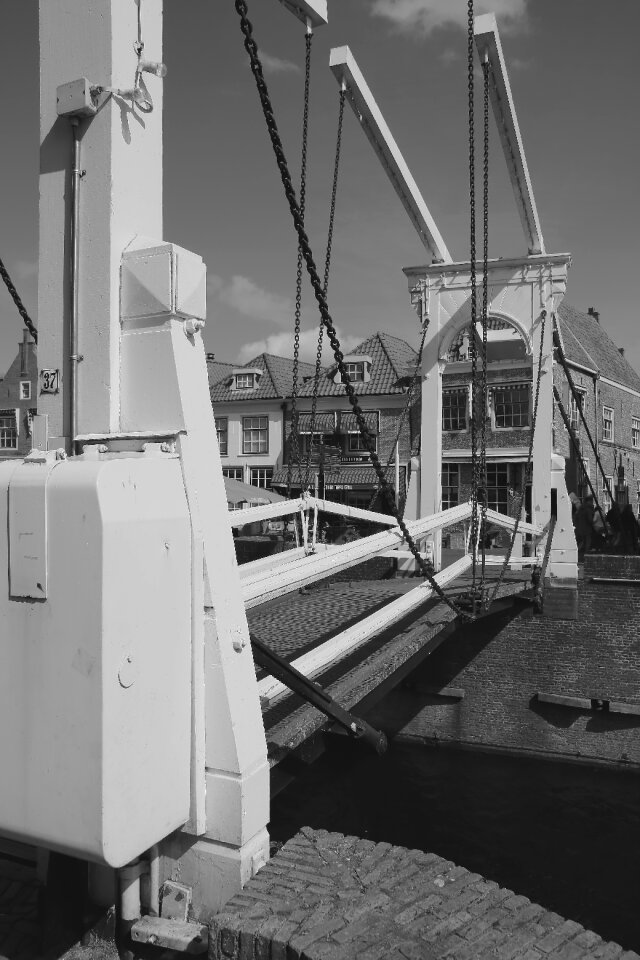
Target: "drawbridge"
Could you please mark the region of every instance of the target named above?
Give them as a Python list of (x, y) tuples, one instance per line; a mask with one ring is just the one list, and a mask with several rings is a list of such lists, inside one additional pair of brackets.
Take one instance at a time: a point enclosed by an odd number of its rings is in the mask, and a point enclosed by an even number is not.
[[(383, 738), (360, 718), (369, 706), (409, 672), (461, 622), (489, 615), (530, 589), (531, 568), (552, 584), (576, 582), (576, 552), (562, 459), (553, 452), (553, 315), (564, 293), (570, 256), (545, 251), (495, 19), (480, 16), (471, 28), (502, 141), (528, 248), (524, 256), (494, 260), (454, 262), (349, 48), (333, 49), (329, 65), (421, 239), (430, 263), (405, 270), (423, 336), (421, 371), (421, 456), (414, 465), (404, 512), (398, 509), (346, 367), (277, 130), (246, 3), (235, 3), (297, 238), (345, 392), (391, 513), (337, 505), (306, 492), (292, 500), (228, 514), (202, 337), (206, 316), (206, 266), (198, 255), (162, 238), (162, 21), (160, 0), (47, 0), (41, 3), (41, 144), (38, 356), (42, 382), (31, 451), (24, 460), (0, 463), (0, 568), (7, 572), (0, 602), (0, 763), (8, 778), (0, 799), (0, 836), (88, 861), (92, 896), (112, 904), (116, 881), (125, 934), (144, 911), (157, 914), (161, 883), (178, 879), (190, 891), (194, 916), (207, 921), (269, 858), (270, 770), (327, 724), (383, 748)], [(483, 488), (486, 332), (491, 317), (519, 332), (537, 395), (526, 457), (532, 475), (529, 520), (522, 504), (514, 517), (490, 509)], [(378, 556), (411, 563), (416, 574), (384, 603), (294, 650), (281, 651), (259, 637), (260, 610)], [(478, 427), (471, 500), (443, 510), (442, 477), (442, 375), (449, 351), (463, 330), (471, 330), (472, 422)], [(231, 526), (278, 517), (294, 518), (300, 535), (297, 549), (238, 567)], [(340, 546), (318, 543), (318, 515), (325, 512), (375, 524), (380, 532)], [(327, 21), (326, 2), (282, 0), (310, 31)], [(465, 528), (465, 548), (453, 562), (443, 562), (442, 532), (454, 524)], [(486, 525), (507, 531), (510, 547), (497, 559), (485, 552)]]

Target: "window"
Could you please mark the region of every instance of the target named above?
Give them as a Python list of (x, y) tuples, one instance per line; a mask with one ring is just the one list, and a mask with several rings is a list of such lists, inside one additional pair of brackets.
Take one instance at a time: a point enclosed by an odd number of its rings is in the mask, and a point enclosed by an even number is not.
[(492, 509), (508, 515), (509, 484), (508, 486), (508, 464), (487, 464), (487, 506)]
[(20, 381), (20, 392), (19, 396), (20, 400), (27, 400), (31, 399), (31, 382), (27, 380), (28, 381)]
[[(365, 444), (363, 437), (358, 433), (348, 433), (348, 446), (347, 448), (349, 453), (368, 453), (369, 449)], [(373, 450), (377, 451), (377, 436), (370, 434), (373, 446)]]
[(244, 374), (236, 374), (236, 389), (253, 389), (255, 386), (255, 379), (256, 375), (253, 373), (248, 373)]
[(586, 392), (577, 388), (575, 396), (572, 391), (570, 394), (570, 412), (570, 422), (572, 429), (577, 430), (579, 429), (581, 419), (580, 417), (579, 410), (585, 412)]
[(255, 486), (268, 489), (271, 485), (271, 481), (273, 476), (273, 468), (269, 467), (258, 467), (250, 469), (250, 483)]
[(612, 441), (614, 440), (614, 409), (603, 405), (603, 440)]
[(443, 390), (442, 399), (442, 429), (446, 431), (462, 431), (467, 430), (468, 392), (466, 388), (451, 390)]
[[(300, 449), (301, 455), (307, 456), (312, 450), (312, 448), (316, 448), (322, 443), (325, 447), (334, 445), (336, 441), (333, 435), (313, 433), (313, 437), (310, 433), (302, 433), (300, 436)], [(317, 448), (313, 451), (317, 453)]]
[(637, 489), (636, 490), (636, 512), (640, 515), (640, 478), (636, 482)]
[(13, 408), (9, 410), (0, 410), (0, 449), (17, 449), (18, 441), (18, 429), (16, 412)]
[(640, 449), (640, 418), (632, 417), (632, 445), (634, 449)]
[(459, 464), (442, 463), (442, 510), (447, 509), (458, 505), (459, 501)]
[(517, 384), (508, 386), (498, 387), (493, 388), (493, 401), (495, 424), (495, 428), (500, 429), (529, 427), (530, 388), (528, 384)]
[(259, 454), (268, 452), (268, 417), (243, 417), (243, 454)]
[(244, 477), (244, 470), (242, 466), (235, 467), (223, 467), (222, 469), (223, 477), (229, 479), (236, 480), (242, 482)]
[(351, 382), (363, 382), (365, 378), (364, 373), (364, 369), (365, 365), (364, 362), (346, 362), (345, 365), (346, 370), (349, 375)]
[(603, 482), (602, 495), (601, 499), (602, 507), (605, 513), (612, 508), (612, 500), (609, 494), (609, 490), (614, 491), (614, 483), (613, 476), (604, 477), (607, 483)]
[(217, 418), (216, 416), (215, 420), (220, 456), (228, 456), (228, 417), (223, 417)]

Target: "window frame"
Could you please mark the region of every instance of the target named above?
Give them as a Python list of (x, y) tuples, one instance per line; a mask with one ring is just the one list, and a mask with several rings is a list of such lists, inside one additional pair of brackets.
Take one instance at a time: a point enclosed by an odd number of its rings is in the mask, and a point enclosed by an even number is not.
[[(350, 382), (355, 383), (360, 383), (365, 381), (365, 361), (345, 361), (345, 369), (349, 376)], [(354, 372), (362, 374), (357, 376), (353, 375), (354, 371), (349, 368), (358, 368), (360, 369)]]
[[(578, 405), (575, 401), (575, 397), (574, 392), (570, 390), (569, 405), (569, 419), (571, 427), (575, 430), (578, 430), (580, 426), (580, 417)], [(576, 386), (575, 391), (580, 397), (580, 408), (585, 416), (586, 413), (586, 404), (587, 390)]]
[[(264, 455), (269, 453), (269, 419), (268, 415), (254, 415), (252, 416), (244, 416), (242, 419), (242, 454), (248, 456)], [(259, 447), (261, 442), (260, 437), (256, 441), (251, 437), (247, 437), (247, 431), (264, 432), (265, 436), (264, 441), (264, 448)], [(265, 426), (253, 426), (249, 425), (249, 421), (265, 421)], [(258, 443), (258, 449), (249, 449), (255, 442)]]
[[(509, 514), (509, 465), (506, 463), (486, 463), (487, 479), (487, 507), (508, 516)], [(505, 480), (504, 485), (498, 482), (498, 471), (504, 470)], [(504, 490), (504, 510), (499, 509), (502, 502), (502, 497), (498, 497), (496, 492)], [(490, 471), (495, 471), (496, 476), (493, 484), (490, 479)], [(492, 499), (489, 495), (489, 491), (495, 491), (496, 495)]]
[(241, 466), (223, 466), (222, 469), (223, 477), (227, 479), (235, 480), (240, 482), (244, 482), (244, 467), (240, 465)]
[[(254, 486), (258, 489), (271, 489), (271, 485), (274, 472), (274, 467), (267, 465), (250, 467), (249, 474), (249, 481), (250, 485)], [(258, 480), (265, 479), (265, 483), (258, 482), (254, 482), (254, 474), (259, 474), (262, 473), (266, 474), (263, 478), (258, 477)]]
[[(469, 388), (443, 388), (442, 393), (442, 430), (448, 432), (455, 432), (460, 433), (467, 432), (469, 428)], [(454, 426), (447, 426), (445, 422), (445, 397), (450, 398), (455, 396), (462, 399), (462, 418), (464, 422), (464, 427)], [(453, 418), (449, 410), (449, 421), (453, 423)]]
[(636, 417), (632, 416), (632, 426), (631, 430), (632, 448), (635, 449), (640, 449), (640, 417)]
[[(254, 389), (256, 385), (256, 374), (254, 373), (235, 374), (235, 386), (236, 390), (243, 390)], [(239, 381), (247, 379), (248, 383), (242, 383)]]
[(605, 475), (605, 477), (602, 483), (602, 508), (605, 513), (612, 509), (613, 502), (609, 495), (607, 488), (607, 483), (613, 494), (615, 495), (615, 485), (613, 477)]
[[(364, 439), (360, 433), (352, 431), (347, 434), (347, 447), (346, 451), (347, 455), (352, 454), (365, 454), (369, 453), (369, 450), (364, 443)], [(373, 439), (374, 451), (377, 452), (378, 446), (376, 434), (371, 433), (370, 435)]]
[(19, 386), (19, 398), (21, 401), (26, 400), (31, 400), (32, 396), (32, 386), (30, 380), (21, 380)]
[[(449, 463), (445, 461), (441, 466), (441, 509), (444, 510), (459, 505), (460, 499), (460, 464), (456, 463)], [(455, 502), (453, 502), (449, 493), (445, 497), (445, 491), (449, 492), (455, 490)], [(450, 482), (452, 478), (451, 470), (454, 470), (456, 483), (454, 485)]]
[[(605, 442), (615, 442), (615, 412), (614, 408), (603, 404), (602, 407), (602, 440)], [(606, 436), (607, 430), (607, 423), (610, 423), (610, 436)], [(609, 411), (612, 417), (608, 418), (605, 415), (605, 411)]]
[[(218, 417), (214, 416), (217, 437), (218, 441), (219, 453), (221, 457), (228, 456), (228, 436), (229, 432), (228, 427), (228, 416)], [(221, 427), (222, 423), (224, 423), (224, 427)], [(224, 434), (224, 440), (221, 438)]]
[[(491, 385), (490, 389), (491, 405), (491, 422), (492, 430), (497, 431), (526, 430), (531, 428), (531, 422), (532, 416), (531, 412), (532, 394), (531, 384), (512, 383)], [(500, 425), (498, 422), (497, 404), (496, 395), (499, 393), (517, 389), (526, 390), (527, 395), (526, 414), (527, 422), (523, 424)], [(512, 401), (510, 405), (515, 406), (519, 401)], [(506, 400), (502, 405), (506, 408), (508, 405)]]
[[(9, 408), (4, 410), (0, 410), (0, 450), (17, 450), (19, 441), (19, 422), (17, 410)], [(6, 442), (9, 434), (13, 434), (14, 443), (10, 443)], [(3, 421), (7, 421), (7, 425), (3, 425)]]

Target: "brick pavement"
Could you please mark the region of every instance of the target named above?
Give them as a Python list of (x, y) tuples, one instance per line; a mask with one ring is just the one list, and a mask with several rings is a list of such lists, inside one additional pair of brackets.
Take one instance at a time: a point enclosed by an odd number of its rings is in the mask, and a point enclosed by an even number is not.
[(212, 960), (447, 960), (480, 960), (491, 957), (503, 960), (638, 960), (638, 954), (601, 939), (597, 934), (436, 855), (306, 827), (284, 845), (278, 853), (214, 920), (209, 955)]

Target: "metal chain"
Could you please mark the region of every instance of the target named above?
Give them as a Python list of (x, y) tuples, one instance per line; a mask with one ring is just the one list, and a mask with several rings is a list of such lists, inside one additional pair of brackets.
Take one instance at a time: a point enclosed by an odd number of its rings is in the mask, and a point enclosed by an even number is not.
[(6, 286), (8, 291), (14, 302), (23, 320), (25, 325), (32, 337), (36, 345), (38, 341), (38, 334), (37, 329), (33, 323), (2, 261), (0, 258), (0, 274)]
[[(399, 442), (402, 430), (409, 413), (415, 397), (415, 391), (416, 385), (420, 382), (419, 375), (429, 321), (428, 317), (423, 323), (422, 335), (415, 366), (408, 390), (406, 402), (400, 417), (399, 426), (396, 435), (385, 469), (385, 475), (389, 469), (394, 458), (395, 448)], [(379, 483), (366, 509), (371, 510), (380, 492)]]
[(504, 579), (518, 532), (519, 525), (521, 517), (523, 501), (525, 497), (527, 481), (530, 473), (537, 419), (541, 379), (546, 319), (547, 313), (544, 309), (541, 314), (541, 321), (540, 342), (538, 358), (538, 367), (535, 396), (532, 418), (532, 423), (527, 458), (524, 468), (522, 482), (522, 492), (518, 501), (515, 524), (508, 550), (503, 562), (498, 579), (489, 599), (486, 603), (486, 608), (493, 602)]
[(486, 531), (487, 501), (487, 467), (486, 444), (487, 402), (487, 350), (488, 298), (488, 245), (489, 233), (488, 226), (489, 216), (488, 212), (489, 202), (489, 65), (486, 59), (483, 63), (484, 96), (483, 107), (483, 268), (482, 291), (482, 369), (481, 392), (481, 428), (479, 478), (482, 494), (480, 504), (481, 517), (480, 528), (482, 536), (481, 551), (481, 584), (484, 589), (486, 567), (486, 540), (484, 535)]
[[(297, 258), (296, 291), (294, 329), (294, 347), (292, 381), (291, 414), (292, 412), (289, 456), (288, 461), (286, 494), (289, 498), (291, 494), (293, 463), (297, 464), (299, 474), (300, 460), (298, 418), (297, 406), (301, 317), (302, 283), (303, 261), (302, 251), (299, 244)], [(309, 104), (312, 32), (308, 31), (305, 36), (305, 74), (302, 142), (300, 195), (299, 206), (301, 221), (304, 225), (306, 198), (306, 178), (308, 143)]]
[(478, 403), (476, 325), (477, 314), (476, 262), (475, 136), (474, 117), (474, 0), (468, 0), (468, 114), (469, 136), (469, 185), (470, 207), (470, 315), (469, 342), (471, 354), (471, 395), (472, 401), (471, 424), (472, 506), (471, 522), (472, 564), (472, 596), (475, 596), (476, 585), (477, 542), (479, 530), (478, 519), (478, 491), (479, 483), (477, 445), (477, 427)]
[[(341, 87), (339, 97), (339, 109), (333, 177), (324, 272), (323, 287), (325, 298), (327, 297), (329, 280), (335, 217), (338, 182), (339, 175), (346, 88)], [(311, 461), (311, 453), (316, 417), (322, 356), (324, 328), (322, 320), (320, 320), (318, 336), (310, 421), (310, 442), (306, 465), (304, 483), (305, 488), (308, 487)]]
[(307, 270), (347, 396), (357, 421), (359, 429), (392, 514), (395, 518), (409, 549), (416, 561), (419, 569), (438, 597), (465, 621), (474, 620), (475, 616), (460, 608), (445, 592), (435, 579), (433, 566), (425, 561), (395, 505), (393, 490), (384, 476), (384, 469), (376, 453), (373, 438), (367, 426), (347, 370), (334, 324), (329, 312), (321, 280), (317, 270), (296, 197), (260, 61), (251, 23), (248, 18), (248, 8), (246, 0), (235, 0), (235, 8), (240, 18), (240, 26), (253, 73), (283, 186)]

